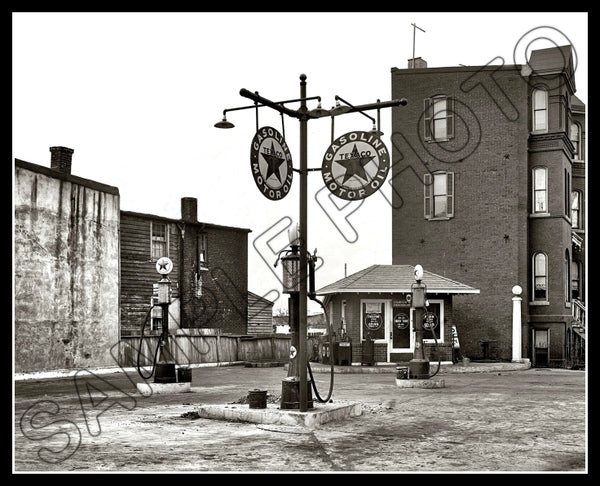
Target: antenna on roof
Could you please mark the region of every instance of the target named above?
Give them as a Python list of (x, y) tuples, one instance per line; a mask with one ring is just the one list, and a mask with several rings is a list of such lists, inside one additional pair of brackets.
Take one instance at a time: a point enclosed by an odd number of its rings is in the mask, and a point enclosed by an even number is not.
[(425, 33), (425, 30), (424, 30), (416, 25), (415, 23), (410, 24), (413, 26), (413, 52), (412, 61), (413, 70), (415, 67), (415, 41), (416, 29), (418, 29)]

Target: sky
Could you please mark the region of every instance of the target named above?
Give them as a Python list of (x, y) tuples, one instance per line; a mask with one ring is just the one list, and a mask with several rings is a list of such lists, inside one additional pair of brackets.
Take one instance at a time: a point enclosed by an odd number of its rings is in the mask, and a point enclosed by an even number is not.
[[(336, 95), (354, 106), (391, 100), (391, 68), (407, 68), (408, 58), (421, 57), (431, 67), (497, 64), (524, 64), (530, 50), (571, 43), (576, 52), (576, 96), (588, 105), (588, 12), (12, 12), (12, 156), (29, 162), (49, 167), (51, 145), (74, 148), (72, 174), (120, 188), (120, 209), (180, 219), (182, 197), (198, 198), (198, 221), (248, 229), (248, 289), (275, 302), (274, 310), (287, 309), (287, 295), (281, 292), (281, 265), (274, 267), (278, 252), (288, 246), (287, 228), (298, 222), (300, 194), (297, 172), (287, 196), (274, 202), (261, 194), (251, 174), (251, 143), (258, 128), (255, 109), (234, 110), (226, 115), (236, 128), (225, 130), (214, 128), (226, 109), (251, 106), (253, 102), (239, 94), (242, 87), (274, 102), (300, 98), (300, 75), (306, 75), (307, 97), (320, 96), (323, 109), (333, 108)], [(374, 264), (391, 264), (391, 190), (388, 184), (362, 201), (348, 202), (329, 194), (318, 169), (308, 173), (307, 214), (308, 249), (319, 256), (316, 284), (317, 289)], [(336, 117), (333, 128), (329, 117), (308, 121), (307, 167), (319, 169), (332, 139), (354, 130), (371, 130), (372, 122), (358, 112)], [(284, 136), (295, 168), (299, 167), (299, 121), (265, 106), (258, 110), (258, 127), (273, 127)], [(391, 152), (391, 109), (380, 110), (381, 138)], [(309, 301), (309, 312), (319, 312), (319, 305)], [(307, 101), (308, 109), (317, 108), (317, 99)], [(299, 103), (287, 103), (288, 109), (299, 109)]]

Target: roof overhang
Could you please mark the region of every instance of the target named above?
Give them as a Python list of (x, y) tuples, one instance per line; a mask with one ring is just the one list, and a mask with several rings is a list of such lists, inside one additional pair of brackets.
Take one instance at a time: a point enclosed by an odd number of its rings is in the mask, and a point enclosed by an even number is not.
[[(412, 293), (412, 288), (384, 289), (370, 288), (372, 289), (338, 289), (322, 291), (317, 291), (317, 295), (328, 295), (346, 293), (344, 294), (359, 293)], [(455, 289), (433, 288), (428, 288), (427, 293), (450, 294), (456, 295), (469, 294), (480, 294), (480, 289)]]

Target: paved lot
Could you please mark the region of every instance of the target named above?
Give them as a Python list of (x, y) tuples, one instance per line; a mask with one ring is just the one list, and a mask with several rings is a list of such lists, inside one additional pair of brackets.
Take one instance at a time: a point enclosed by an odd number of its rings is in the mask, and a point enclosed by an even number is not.
[[(439, 473), (559, 472), (588, 473), (586, 372), (556, 369), (490, 370), (486, 372), (457, 373), (448, 368), (435, 377), (444, 379), (444, 389), (398, 388), (394, 373), (334, 373), (332, 400), (360, 402), (363, 414), (314, 428), (235, 422), (198, 418), (196, 411), (200, 405), (233, 403), (245, 400), (249, 391), (258, 388), (268, 390), (268, 400), (278, 402), (281, 392), (281, 383), (287, 374), (283, 367), (263, 368), (231, 366), (193, 369), (191, 393), (142, 396), (135, 385), (143, 380), (135, 372), (102, 374), (85, 371), (69, 378), (15, 380), (13, 472), (105, 472), (324, 473)], [(331, 374), (315, 368), (314, 376), (320, 397), (327, 397)]]

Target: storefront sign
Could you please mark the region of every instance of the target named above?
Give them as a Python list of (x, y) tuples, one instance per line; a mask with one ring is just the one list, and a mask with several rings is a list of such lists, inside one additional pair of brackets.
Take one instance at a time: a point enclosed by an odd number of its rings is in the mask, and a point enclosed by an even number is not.
[(383, 322), (382, 315), (379, 313), (369, 313), (365, 315), (365, 326), (370, 330), (378, 330), (381, 326)]
[(426, 312), (423, 317), (423, 327), (426, 331), (427, 330), (435, 329), (437, 325), (437, 315), (432, 312)]
[(377, 135), (369, 132), (357, 131), (344, 134), (335, 140), (330, 146), (324, 155), (322, 167), (322, 177), (328, 190), (338, 197), (347, 200), (357, 200), (365, 198), (376, 192), (386, 179), (390, 167), (389, 158), (389, 153), (385, 145)]
[(279, 200), (286, 196), (289, 192), (292, 183), (293, 169), (292, 158), (288, 147), (283, 137), (276, 129), (267, 126), (260, 128), (253, 138), (251, 146), (251, 168), (253, 177), (257, 186), (262, 194), (269, 199), (274, 200)]
[(401, 330), (406, 329), (409, 325), (409, 317), (407, 314), (403, 313), (398, 313), (394, 318), (394, 324), (397, 329)]

